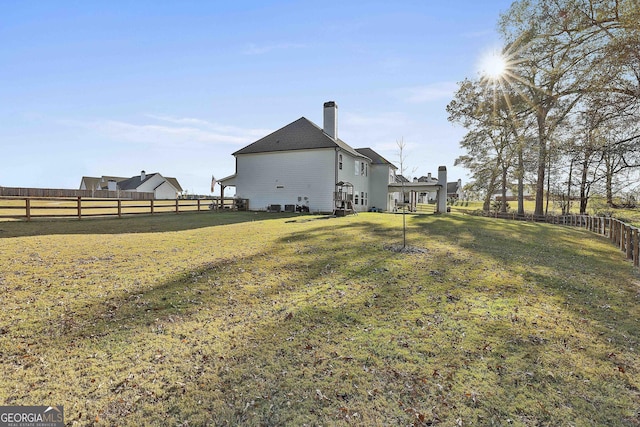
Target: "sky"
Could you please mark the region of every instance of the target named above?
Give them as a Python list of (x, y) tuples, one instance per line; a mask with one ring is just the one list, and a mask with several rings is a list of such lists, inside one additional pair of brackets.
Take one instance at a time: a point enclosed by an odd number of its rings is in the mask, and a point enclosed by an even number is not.
[(458, 144), (466, 130), (448, 122), (446, 108), (462, 79), (477, 77), (483, 56), (501, 46), (496, 29), (499, 15), (508, 9), (511, 0), (395, 1), (144, 1), (0, 1), (0, 187), (79, 188), (82, 176), (136, 176), (142, 170), (176, 178), (189, 194), (210, 194), (211, 177), (222, 178), (235, 173), (233, 152), (304, 116), (322, 128), (323, 102), (334, 101), (338, 104), (338, 136), (354, 148), (370, 147), (399, 167), (398, 140), (404, 141), (405, 175), (420, 176), (447, 166), (449, 181), (468, 179), (467, 172), (453, 163), (462, 152)]

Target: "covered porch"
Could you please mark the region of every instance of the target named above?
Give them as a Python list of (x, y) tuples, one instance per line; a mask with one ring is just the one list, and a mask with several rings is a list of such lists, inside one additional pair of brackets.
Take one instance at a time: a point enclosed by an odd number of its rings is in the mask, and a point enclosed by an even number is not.
[(437, 201), (435, 213), (447, 213), (447, 172), (445, 166), (440, 166), (438, 170), (438, 183), (436, 184), (423, 182), (408, 182), (392, 183), (388, 184), (388, 193), (399, 193), (403, 194), (403, 204), (406, 198), (404, 195), (408, 193), (409, 197), (408, 198), (410, 204), (415, 210), (415, 205), (417, 202), (418, 194), (423, 193), (430, 193), (435, 192), (437, 195), (436, 200)]
[[(216, 182), (220, 185), (220, 206), (216, 206), (215, 208), (224, 209), (224, 198), (225, 198), (224, 194), (227, 187), (236, 187), (236, 173), (227, 177), (221, 179)], [(242, 206), (233, 206), (241, 210), (248, 210), (248, 200), (242, 201)]]

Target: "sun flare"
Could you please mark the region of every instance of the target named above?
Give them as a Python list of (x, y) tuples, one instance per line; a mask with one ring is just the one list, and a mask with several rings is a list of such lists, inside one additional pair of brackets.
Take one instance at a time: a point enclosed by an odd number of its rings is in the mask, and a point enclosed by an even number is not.
[(505, 57), (498, 51), (494, 50), (483, 55), (480, 61), (480, 73), (485, 77), (492, 80), (497, 80), (503, 77), (506, 71), (507, 67), (507, 61)]

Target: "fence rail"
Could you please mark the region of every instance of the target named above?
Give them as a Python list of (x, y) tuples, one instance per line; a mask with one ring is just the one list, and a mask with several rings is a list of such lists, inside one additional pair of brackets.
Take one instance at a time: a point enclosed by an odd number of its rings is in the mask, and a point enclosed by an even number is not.
[(519, 215), (515, 213), (488, 212), (482, 211), (465, 211), (465, 213), (479, 214), (496, 218), (540, 222), (545, 222), (553, 224), (580, 227), (603, 236), (607, 238), (625, 254), (627, 259), (631, 260), (635, 267), (640, 267), (640, 229), (613, 217), (596, 217), (588, 215), (544, 215), (540, 216), (531, 214)]
[(0, 197), (0, 218), (25, 219), (29, 221), (35, 218), (74, 218), (81, 219), (86, 217), (107, 216), (116, 216), (121, 217), (126, 215), (195, 212), (223, 209), (245, 209), (248, 205), (248, 200), (242, 199), (216, 197), (208, 199), (140, 200), (105, 198), (88, 198), (79, 196), (75, 198), (49, 197)]
[(415, 211), (413, 212), (420, 213), (425, 213), (432, 214), (436, 212), (437, 205), (435, 204), (429, 204), (417, 203), (415, 207)]

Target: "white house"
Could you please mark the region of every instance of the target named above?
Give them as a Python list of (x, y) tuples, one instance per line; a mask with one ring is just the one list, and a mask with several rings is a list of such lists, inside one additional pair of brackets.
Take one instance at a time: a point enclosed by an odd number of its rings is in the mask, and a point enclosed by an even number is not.
[(370, 148), (353, 149), (338, 137), (338, 107), (334, 101), (324, 103), (324, 122), (322, 128), (303, 117), (233, 153), (236, 160), (236, 173), (218, 181), (223, 188), (234, 185), (236, 197), (249, 200), (249, 210), (266, 210), (275, 205), (291, 209), (301, 205), (313, 212), (336, 212), (339, 208), (357, 212), (373, 209), (392, 211), (395, 205), (394, 193), (399, 189), (390, 187), (396, 180), (397, 167)]
[(458, 200), (464, 199), (465, 196), (461, 179), (457, 180), (459, 181), (453, 182), (447, 182), (447, 196), (449, 199)]
[(176, 199), (183, 190), (176, 178), (165, 177), (158, 173), (152, 173), (148, 174), (143, 170), (140, 175), (128, 178), (110, 176), (94, 177), (83, 177), (80, 186), (80, 190), (107, 190), (121, 192), (122, 197), (126, 197), (126, 192), (147, 192), (154, 193), (155, 199)]

